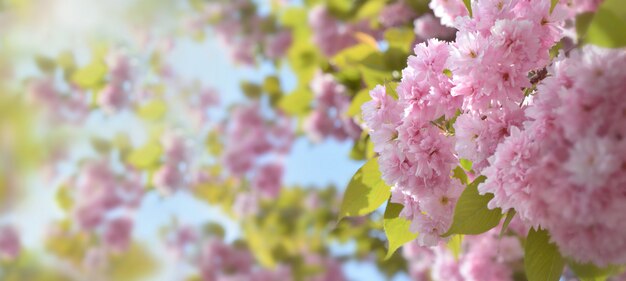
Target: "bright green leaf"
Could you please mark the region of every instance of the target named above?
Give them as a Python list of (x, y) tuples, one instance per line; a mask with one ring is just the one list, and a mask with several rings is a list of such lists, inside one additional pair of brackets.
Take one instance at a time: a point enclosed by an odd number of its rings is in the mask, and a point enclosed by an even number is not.
[(556, 6), (558, 4), (559, 0), (551, 0), (550, 14), (551, 12), (552, 14), (552, 12)]
[(358, 64), (366, 60), (369, 56), (373, 54), (378, 53), (378, 50), (372, 46), (364, 43), (361, 43), (343, 50), (331, 58), (331, 62), (335, 65), (340, 68), (344, 68)]
[(466, 171), (471, 171), (472, 169), (473, 163), (469, 160), (461, 158), (460, 161), (460, 166)]
[(565, 262), (556, 245), (550, 242), (549, 233), (545, 230), (540, 230), (538, 231), (533, 228), (531, 228), (528, 234), (525, 245), (525, 250), (524, 265), (528, 281), (558, 281), (562, 274)]
[(384, 34), (384, 38), (388, 43), (390, 48), (396, 48), (400, 49), (404, 51), (410, 51), (411, 46), (415, 38), (415, 33), (412, 29), (408, 28), (392, 28), (387, 30), (386, 30)]
[(364, 89), (359, 92), (353, 99), (347, 111), (347, 115), (351, 117), (358, 116), (362, 115), (361, 114), (361, 106), (365, 103), (371, 100), (371, 97), (368, 89)]
[(142, 169), (148, 169), (155, 168), (159, 164), (162, 153), (162, 147), (157, 143), (152, 142), (145, 145), (133, 151), (128, 155), (127, 162), (137, 168)]
[(109, 261), (109, 275), (111, 280), (129, 281), (134, 280), (143, 280), (155, 272), (158, 266), (157, 261), (153, 259), (153, 254), (148, 251), (146, 247), (136, 244), (132, 244), (129, 249), (122, 254), (113, 255)]
[(365, 215), (375, 210), (387, 200), (391, 194), (390, 187), (383, 181), (377, 160), (377, 158), (372, 158), (359, 169), (352, 178), (345, 192), (339, 214), (340, 218), (351, 216), (358, 216)]
[(87, 89), (96, 89), (104, 84), (107, 72), (107, 66), (102, 62), (98, 61), (94, 61), (88, 65), (75, 71), (72, 75), (71, 80), (77, 85), (82, 88)]
[(472, 17), (472, 11), (471, 4), (471, 0), (463, 0), (464, 3), (469, 13), (469, 16)]
[(150, 101), (138, 108), (137, 112), (138, 116), (146, 120), (155, 121), (161, 119), (165, 114), (167, 110), (167, 106), (164, 100), (159, 99), (155, 99)]
[(603, 268), (601, 268), (589, 263), (585, 264), (575, 263), (577, 262), (570, 261), (567, 266), (583, 281), (605, 281), (609, 277), (620, 272), (619, 267), (615, 266), (610, 266)]
[(590, 24), (593, 19), (595, 13), (591, 12), (587, 12), (579, 14), (576, 17), (576, 25), (575, 23), (577, 35), (579, 39), (580, 40), (584, 40), (585, 37)]
[(301, 89), (294, 92), (288, 95), (282, 97), (278, 102), (278, 107), (284, 112), (290, 115), (301, 116), (305, 115), (309, 112), (310, 104), (314, 97), (313, 93), (307, 89)]
[(262, 87), (264, 92), (265, 92), (271, 96), (280, 96), (281, 92), (280, 80), (275, 76), (270, 76), (266, 78), (265, 79)]
[(70, 193), (69, 187), (67, 186), (60, 186), (57, 191), (56, 194), (56, 199), (57, 203), (64, 211), (68, 211), (72, 208), (74, 201)]
[(502, 237), (506, 232), (510, 223), (516, 214), (516, 212), (514, 209), (510, 209), (507, 213), (503, 224), (500, 233), (500, 237)]
[(377, 16), (385, 5), (387, 4), (386, 1), (382, 0), (369, 0), (371, 1), (366, 1), (359, 9), (355, 17), (355, 20), (361, 20), (371, 18)]
[(588, 27), (587, 34), (584, 42), (603, 47), (612, 48), (618, 48), (626, 46), (626, 6), (622, 0), (606, 0), (600, 6)]
[(389, 259), (397, 249), (406, 243), (410, 242), (418, 237), (418, 233), (414, 233), (410, 231), (411, 221), (399, 216), (399, 215), (404, 205), (389, 202), (386, 208), (384, 215), (383, 225), (388, 242), (388, 251), (385, 259)]
[(449, 236), (453, 234), (481, 234), (497, 226), (502, 216), (500, 208), (490, 210), (487, 206), (488, 202), (493, 198), (493, 194), (480, 195), (477, 186), (487, 178), (481, 175), (470, 184), (464, 190), (459, 199), (455, 208), (453, 220), (451, 227), (443, 236)]
[(453, 255), (457, 261), (462, 251), (462, 249), (463, 235), (458, 234), (460, 235), (453, 235), (447, 243), (448, 250), (449, 249), (452, 253)]

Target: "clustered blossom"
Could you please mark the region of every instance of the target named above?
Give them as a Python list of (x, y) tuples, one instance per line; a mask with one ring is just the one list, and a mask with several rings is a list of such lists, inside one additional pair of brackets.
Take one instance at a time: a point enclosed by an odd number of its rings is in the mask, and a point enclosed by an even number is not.
[(587, 46), (579, 50), (574, 50), (567, 56), (561, 55), (549, 69), (548, 77), (539, 84), (536, 93), (524, 111), (529, 120), (522, 125), (512, 128), (511, 133), (497, 148), (494, 155), (489, 158), (489, 166), (483, 171), (488, 180), (478, 188), (483, 193), (492, 193), (496, 196), (488, 205), (493, 208), (499, 207), (505, 210), (514, 208), (522, 219), (529, 224), (547, 229), (563, 254), (582, 262), (592, 262), (599, 265), (626, 263), (626, 196), (624, 192), (626, 157), (625, 144), (626, 128), (623, 121), (626, 105), (623, 95), (626, 84), (626, 53), (623, 49), (611, 50)]
[(418, 18), (414, 20), (414, 32), (417, 36), (419, 40), (425, 40), (433, 38), (439, 38), (443, 39), (454, 38), (456, 30), (450, 27), (444, 26), (440, 23), (439, 19), (434, 16), (430, 13), (425, 13)]
[(0, 259), (5, 260), (12, 260), (18, 257), (20, 253), (21, 249), (21, 245), (18, 233), (14, 227), (10, 225), (5, 225), (0, 228)]
[(99, 106), (108, 113), (113, 113), (120, 110), (129, 104), (131, 88), (130, 81), (132, 78), (132, 70), (129, 57), (121, 52), (119, 51), (110, 53), (105, 60), (109, 72), (108, 79), (108, 83), (97, 95), (98, 99), (97, 100)]
[(322, 4), (311, 9), (308, 16), (308, 22), (313, 31), (313, 43), (318, 46), (324, 55), (328, 57), (331, 57), (340, 51), (351, 46), (356, 45), (358, 41), (355, 35), (358, 32), (369, 34), (374, 34), (374, 32), (369, 26), (369, 22), (365, 20), (354, 23), (344, 23), (334, 17), (330, 12), (327, 7)]
[(75, 91), (71, 90), (69, 94), (65, 94), (56, 88), (54, 81), (51, 77), (45, 77), (43, 78), (39, 78), (30, 82), (27, 91), (29, 101), (38, 106), (42, 107), (46, 117), (53, 121), (59, 121), (71, 123), (74, 122), (81, 122), (88, 113), (89, 109), (87, 98)]
[(61, 187), (73, 189), (75, 205), (73, 211), (79, 226), (83, 230), (101, 235), (104, 245), (112, 251), (122, 252), (128, 247), (131, 237), (133, 224), (132, 215), (138, 206), (143, 195), (142, 183), (139, 175), (132, 172), (132, 168), (128, 167), (129, 171), (127, 176), (120, 176), (115, 173), (109, 163), (101, 160), (86, 163), (81, 168), (81, 174), (70, 181), (75, 184), (69, 187)]
[(304, 121), (304, 129), (308, 136), (311, 140), (317, 142), (330, 137), (340, 141), (348, 139), (357, 139), (361, 133), (361, 128), (355, 123), (353, 119), (347, 116), (346, 112), (350, 105), (350, 98), (344, 85), (339, 84), (331, 74), (318, 72), (312, 80), (310, 86), (315, 96), (315, 104), (314, 109)]
[(267, 269), (255, 265), (254, 258), (247, 249), (224, 243), (221, 239), (211, 238), (204, 242), (197, 263), (198, 268), (200, 269), (203, 280), (208, 281), (248, 280), (253, 281), (292, 280), (291, 271), (286, 267), (282, 266), (278, 266), (274, 269)]
[[(285, 116), (279, 116), (271, 122), (265, 119), (261, 114), (259, 105), (255, 103), (235, 108), (231, 114), (230, 124), (225, 129), (225, 143), (228, 143), (222, 156), (223, 163), (227, 170), (234, 176), (241, 177), (249, 175), (254, 177), (252, 181), (254, 189), (264, 195), (271, 197), (275, 197), (280, 189), (283, 171), (281, 160), (284, 154), (289, 152), (294, 137), (291, 131), (291, 122)], [(272, 156), (272, 160), (268, 162), (261, 159), (266, 156)]]
[(249, 0), (238, 0), (234, 1), (227, 1), (213, 2), (207, 5), (199, 18), (192, 23), (194, 29), (199, 29), (205, 24), (209, 22), (213, 22), (213, 29), (220, 41), (226, 45), (231, 57), (235, 62), (247, 65), (252, 65), (256, 62), (255, 55), (258, 53), (265, 55), (268, 59), (278, 59), (285, 55), (292, 43), (292, 35), (290, 30), (286, 28), (277, 26), (272, 17), (259, 15), (256, 10), (255, 4)]
[(433, 11), (436, 17), (440, 19), (442, 25), (450, 27), (455, 27), (454, 23), (457, 17), (467, 16), (468, 12), (462, 0), (431, 0), (429, 6)]
[(524, 88), (531, 88), (529, 73), (542, 69), (550, 61), (549, 50), (561, 38), (558, 6), (551, 15), (548, 0), (532, 3), (522, 0), (487, 0), (472, 2), (473, 17), (469, 17), (462, 1), (432, 1), (431, 6), (437, 16), (447, 16), (441, 23), (454, 26), (458, 30), (455, 41), (448, 43), (433, 39), (415, 46), (414, 55), (408, 58), (408, 67), (402, 71), (402, 79), (397, 88), (398, 101), (387, 95), (385, 88), (380, 86), (371, 91), (372, 101), (363, 105), (363, 116), (374, 144), (383, 178), (392, 188), (391, 201), (405, 205), (401, 215), (412, 221), (412, 230), (420, 233), (419, 240), (422, 245), (436, 245), (450, 225), (455, 204), (463, 189), (461, 182), (451, 177), (451, 170), (458, 165), (460, 157), (473, 161), (478, 172), (487, 165), (487, 159), (503, 139), (511, 134), (510, 128), (521, 124), (526, 119), (520, 106), (524, 98)]
[(183, 137), (174, 133), (169, 133), (162, 136), (162, 145), (164, 149), (164, 164), (154, 173), (153, 180), (154, 184), (159, 191), (164, 194), (170, 194), (179, 189), (190, 185), (185, 180), (184, 174), (187, 167), (185, 167), (188, 161), (189, 154), (189, 150)]
[(404, 0), (399, 0), (386, 6), (381, 10), (379, 17), (379, 21), (383, 27), (388, 28), (399, 26), (409, 23), (416, 18), (416, 14), (412, 7)]
[[(202, 280), (211, 281), (221, 281), (238, 280), (255, 281), (294, 280), (294, 273), (288, 264), (281, 263), (272, 268), (264, 268), (255, 263), (255, 258), (247, 247), (239, 241), (234, 243), (227, 243), (218, 237), (203, 237), (197, 229), (189, 226), (182, 226), (172, 230), (167, 236), (168, 244), (177, 256), (199, 270)], [(334, 258), (313, 253), (305, 252), (303, 256), (303, 261), (307, 266), (319, 268), (319, 272), (306, 273), (301, 280), (310, 281), (344, 281), (345, 279), (341, 266)]]
[(440, 244), (435, 247), (424, 247), (415, 242), (411, 242), (403, 247), (403, 255), (407, 259), (409, 267), (409, 274), (412, 280), (419, 281), (501, 281), (514, 280), (514, 274), (516, 270), (523, 270), (523, 249), (517, 237), (513, 236), (499, 237), (499, 227), (497, 231), (493, 230), (479, 236), (465, 236), (460, 249), (460, 253), (455, 257), (451, 250), (444, 244)]

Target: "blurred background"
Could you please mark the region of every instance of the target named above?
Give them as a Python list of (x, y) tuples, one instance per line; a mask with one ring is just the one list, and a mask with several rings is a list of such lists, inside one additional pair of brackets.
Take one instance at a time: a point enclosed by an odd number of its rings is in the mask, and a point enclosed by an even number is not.
[[(421, 14), (432, 18), (425, 1), (281, 1), (51, 0), (1, 0), (0, 5), (0, 199), (0, 280), (407, 280), (407, 265), (399, 252), (385, 260), (387, 249), (379, 212), (361, 218), (338, 220), (338, 209), (345, 186), (372, 150), (359, 124), (360, 106), (350, 102), (377, 83), (397, 79), (415, 40), (413, 21)], [(358, 70), (348, 67), (360, 56), (365, 56), (375, 49), (384, 71)], [(451, 31), (437, 25), (430, 31), (444, 38)], [(352, 53), (340, 53), (352, 47)]]

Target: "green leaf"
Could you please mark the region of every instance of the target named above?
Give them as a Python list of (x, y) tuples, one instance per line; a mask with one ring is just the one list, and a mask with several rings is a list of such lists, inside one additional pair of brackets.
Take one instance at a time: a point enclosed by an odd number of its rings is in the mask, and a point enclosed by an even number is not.
[(366, 1), (359, 9), (355, 17), (355, 20), (361, 20), (374, 17), (377, 16), (386, 4), (386, 1), (382, 0), (369, 0), (371, 1)]
[(340, 68), (344, 68), (356, 65), (366, 60), (370, 55), (378, 53), (378, 50), (369, 44), (361, 43), (343, 50), (330, 59), (333, 64)]
[(556, 6), (558, 4), (559, 0), (551, 0), (550, 14), (551, 12), (552, 14), (552, 12)]
[(585, 37), (590, 24), (594, 16), (594, 12), (586, 12), (584, 13), (578, 14), (576, 17), (576, 25), (575, 23), (576, 28), (577, 36), (580, 40), (584, 40)]
[(278, 102), (278, 107), (284, 112), (289, 115), (302, 116), (308, 113), (310, 108), (310, 104), (314, 97), (313, 93), (308, 89), (301, 89), (294, 92), (288, 95), (282, 97)]
[(263, 91), (261, 85), (245, 81), (244, 81), (240, 83), (240, 87), (243, 92), (248, 98), (257, 99), (260, 97)]
[(384, 84), (392, 79), (392, 76), (390, 71), (371, 68), (367, 67), (361, 64), (358, 68), (362, 75), (364, 81), (368, 89), (372, 89), (378, 85)]
[(500, 233), (500, 237), (502, 237), (506, 232), (510, 223), (516, 214), (516, 212), (514, 209), (510, 209), (507, 213), (503, 224)]
[(450, 228), (443, 236), (445, 237), (454, 234), (481, 234), (497, 226), (502, 216), (501, 209), (498, 208), (491, 210), (487, 207), (488, 202), (493, 198), (493, 194), (480, 195), (477, 186), (487, 178), (480, 176), (467, 186), (461, 195), (456, 205), (452, 224)]
[(263, 83), (262, 87), (264, 92), (265, 92), (270, 96), (279, 96), (281, 95), (281, 91), (280, 80), (275, 76), (268, 76), (270, 77), (266, 77)]
[(460, 166), (466, 171), (471, 171), (472, 169), (473, 163), (469, 160), (461, 158), (460, 161)]
[(360, 160), (367, 160), (366, 155), (367, 145), (368, 135), (365, 131), (363, 133), (359, 139), (359, 140), (355, 141), (355, 142), (349, 156), (350, 156), (351, 159), (359, 161)]
[(584, 264), (577, 263), (573, 261), (569, 261), (568, 265), (576, 275), (578, 277), (583, 281), (605, 281), (609, 277), (616, 274), (620, 271), (619, 267), (615, 266), (610, 266), (603, 268), (598, 267), (590, 263)]
[(74, 203), (73, 197), (72, 197), (70, 192), (69, 187), (64, 185), (59, 187), (56, 193), (56, 201), (59, 206), (62, 210), (67, 211), (65, 212), (70, 211)]
[(56, 65), (56, 64), (55, 60), (42, 56), (36, 56), (35, 58), (35, 62), (37, 66), (41, 71), (46, 73), (50, 73), (54, 72)]
[(418, 233), (414, 233), (410, 231), (411, 221), (399, 216), (400, 213), (404, 206), (396, 203), (388, 202), (384, 215), (383, 224), (384, 229), (388, 242), (388, 250), (385, 259), (389, 259), (394, 253), (398, 249), (404, 244), (416, 239), (418, 237)]
[(129, 281), (134, 280), (145, 280), (147, 277), (152, 275), (159, 266), (158, 262), (154, 259), (154, 255), (144, 245), (134, 244), (129, 247), (129, 249), (122, 254), (116, 255), (112, 255), (109, 261), (109, 266), (108, 271), (111, 280)]
[(72, 75), (71, 80), (77, 85), (82, 88), (87, 89), (96, 89), (104, 84), (107, 72), (107, 68), (104, 63), (96, 60), (88, 65), (75, 71)]
[(458, 234), (460, 235), (453, 235), (447, 243), (448, 250), (449, 249), (452, 253), (453, 255), (457, 261), (462, 251), (462, 247), (463, 235)]
[(408, 28), (392, 28), (385, 31), (384, 36), (385, 41), (388, 43), (390, 48), (396, 48), (400, 49), (404, 51), (410, 51), (411, 45), (415, 38), (415, 34), (413, 30)]
[(459, 166), (458, 166), (452, 171), (453, 173), (452, 177), (460, 180), (463, 185), (467, 185), (468, 183), (468, 178), (464, 170)]
[(624, 5), (623, 0), (605, 0), (598, 9), (590, 24), (584, 42), (603, 47), (612, 48), (618, 48), (626, 46), (626, 5)]
[(165, 114), (167, 110), (167, 106), (164, 100), (159, 99), (155, 99), (150, 101), (138, 108), (137, 112), (138, 116), (146, 120), (155, 121), (161, 119)]
[(564, 259), (560, 254), (556, 245), (550, 242), (549, 233), (545, 230), (536, 230), (532, 227), (528, 234), (525, 245), (525, 251), (524, 264), (526, 275), (529, 281), (558, 281), (562, 274), (565, 263)]
[(162, 148), (158, 143), (152, 142), (134, 150), (128, 155), (127, 162), (137, 168), (142, 169), (147, 169), (156, 168), (159, 164), (162, 153)]
[(359, 91), (355, 97), (353, 99), (347, 111), (347, 115), (351, 117), (358, 116), (362, 115), (361, 114), (361, 106), (365, 103), (371, 100), (371, 97), (368, 89), (364, 89), (364, 90)]
[(464, 3), (469, 13), (469, 16), (472, 17), (472, 11), (471, 4), (471, 0), (463, 0)]
[(375, 210), (387, 200), (391, 194), (390, 187), (386, 185), (382, 178), (378, 163), (376, 158), (372, 158), (359, 169), (352, 178), (345, 192), (339, 213), (340, 219), (349, 216), (360, 216), (365, 215)]

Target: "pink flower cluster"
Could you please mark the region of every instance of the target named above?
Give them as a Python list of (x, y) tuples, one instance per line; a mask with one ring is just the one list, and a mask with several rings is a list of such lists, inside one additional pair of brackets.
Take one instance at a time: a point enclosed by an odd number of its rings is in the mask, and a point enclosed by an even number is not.
[(566, 57), (563, 53), (549, 69), (548, 77), (540, 83), (535, 94), (524, 111), (528, 119), (522, 126), (512, 127), (510, 135), (497, 148), (494, 155), (489, 158), (489, 166), (482, 171), (488, 180), (478, 188), (483, 193), (492, 193), (496, 195), (488, 206), (516, 210), (521, 218), (529, 224), (547, 229), (563, 254), (582, 262), (592, 262), (598, 265), (619, 264), (626, 263), (626, 195), (623, 186), (626, 181), (626, 127), (623, 122), (626, 112), (626, 104), (623, 95), (626, 85), (626, 49), (610, 50), (587, 46), (579, 50), (574, 50)]
[(277, 26), (272, 17), (259, 15), (256, 10), (255, 3), (249, 0), (238, 0), (234, 1), (222, 1), (218, 3), (211, 3), (207, 5), (205, 12), (201, 14), (201, 22), (218, 20), (213, 23), (213, 29), (220, 40), (228, 47), (231, 57), (235, 62), (247, 65), (254, 65), (256, 61), (255, 56), (257, 53), (261, 54), (270, 59), (278, 59), (285, 55), (292, 42), (292, 35), (290, 30), (282, 27)]
[(413, 9), (405, 0), (399, 0), (386, 6), (380, 11), (379, 17), (379, 21), (384, 28), (388, 28), (400, 26), (412, 22), (417, 16), (416, 12)]
[(133, 223), (132, 214), (138, 206), (143, 195), (143, 188), (140, 177), (131, 171), (125, 176), (119, 176), (114, 172), (109, 164), (103, 161), (93, 161), (83, 165), (80, 176), (73, 180), (74, 185), (68, 188), (74, 189), (74, 203), (73, 212), (81, 229), (99, 234), (104, 244), (112, 251), (124, 251), (130, 243)]
[(314, 109), (305, 120), (303, 126), (306, 133), (311, 141), (318, 142), (330, 137), (340, 141), (348, 139), (357, 139), (361, 133), (361, 129), (354, 121), (354, 120), (346, 115), (346, 111), (350, 105), (350, 98), (344, 85), (339, 84), (332, 75), (327, 73), (317, 72), (311, 81), (310, 86), (315, 96), (314, 104)]
[[(383, 178), (392, 188), (392, 201), (405, 205), (401, 214), (412, 221), (412, 230), (420, 233), (419, 241), (423, 245), (436, 245), (450, 225), (455, 203), (463, 188), (458, 180), (451, 178), (451, 170), (459, 164), (459, 158), (465, 158), (475, 163), (477, 172), (487, 165), (486, 159), (495, 151), (497, 144), (510, 134), (509, 127), (522, 124), (525, 119), (524, 114), (519, 108), (524, 98), (523, 88), (531, 87), (529, 73), (543, 68), (549, 61), (549, 50), (560, 38), (559, 6), (550, 14), (550, 0), (531, 2), (526, 0), (486, 0), (472, 2), (473, 17), (465, 16), (463, 12), (447, 14), (458, 30), (455, 41), (450, 43), (432, 39), (414, 47), (415, 55), (408, 58), (408, 67), (402, 71), (402, 79), (397, 88), (398, 100), (387, 95), (384, 87), (380, 86), (371, 91), (372, 101), (363, 105), (363, 116), (374, 145), (374, 149), (380, 156), (378, 160)], [(452, 9), (454, 1), (432, 1), (431, 5), (437, 15), (441, 16), (441, 4), (448, 10)], [(465, 7), (459, 2), (465, 12)]]
[(20, 253), (21, 249), (21, 245), (19, 236), (17, 230), (13, 226), (9, 225), (5, 225), (0, 228), (0, 260), (12, 260), (18, 257)]
[[(279, 116), (270, 122), (261, 115), (260, 104), (252, 104), (239, 106), (232, 111), (230, 120), (225, 132), (225, 150), (222, 156), (224, 166), (232, 175), (238, 177), (251, 176), (254, 189), (263, 195), (271, 197), (277, 196), (281, 187), (283, 170), (280, 158), (289, 151), (293, 140), (292, 125), (289, 119), (283, 116)], [(263, 157), (271, 157), (272, 161), (261, 161)]]
[(445, 39), (454, 38), (456, 30), (453, 28), (445, 26), (440, 23), (439, 19), (434, 16), (430, 13), (425, 13), (418, 18), (414, 20), (414, 31), (420, 41), (425, 41), (432, 38), (438, 38)]
[(38, 106), (42, 107), (44, 113), (49, 120), (71, 123), (75, 122), (77, 123), (83, 121), (85, 116), (89, 113), (89, 105), (86, 97), (74, 91), (69, 91), (72, 93), (65, 94), (58, 90), (52, 77), (46, 77), (31, 81), (28, 87), (27, 93), (29, 101)]
[(274, 269), (268, 269), (255, 266), (254, 258), (248, 250), (227, 244), (218, 239), (213, 238), (207, 240), (202, 247), (199, 259), (198, 264), (203, 280), (208, 281), (234, 281), (238, 280), (255, 281), (292, 280), (292, 275), (288, 267), (278, 266)]
[(344, 23), (334, 17), (330, 12), (326, 6), (320, 5), (311, 9), (308, 16), (308, 21), (313, 31), (313, 38), (312, 38), (314, 45), (319, 47), (323, 54), (328, 57), (331, 57), (342, 50), (358, 43), (355, 34), (359, 32), (370, 34), (374, 34), (374, 32), (369, 26), (369, 22), (365, 20), (354, 23)]
[[(288, 264), (279, 264), (272, 269), (262, 267), (257, 264), (253, 255), (245, 246), (236, 243), (232, 244), (225, 243), (222, 239), (215, 237), (204, 238), (193, 228), (185, 226), (174, 230), (168, 237), (168, 242), (173, 248), (177, 256), (184, 258), (193, 266), (198, 268), (203, 279), (207, 281), (229, 281), (233, 280), (258, 281), (289, 280), (294, 280), (294, 275)], [(345, 280), (340, 263), (333, 258), (311, 253), (303, 254), (303, 259), (307, 266), (319, 268), (321, 272), (309, 273), (301, 280), (312, 281), (341, 281)], [(196, 256), (194, 249), (198, 251)]]
[(183, 137), (174, 133), (166, 134), (162, 136), (162, 145), (164, 149), (164, 164), (153, 174), (153, 182), (156, 188), (163, 194), (170, 194), (179, 189), (189, 186), (187, 182), (185, 182), (185, 171), (190, 167), (186, 167), (190, 156), (190, 153)]
[(106, 57), (106, 64), (109, 71), (108, 84), (98, 94), (98, 105), (104, 110), (109, 113), (113, 113), (118, 111), (127, 106), (130, 100), (130, 81), (132, 77), (130, 61), (129, 57), (121, 52), (113, 52)]
[(454, 256), (451, 250), (444, 244), (440, 244), (433, 248), (420, 246), (418, 243), (412, 242), (403, 247), (403, 254), (409, 264), (409, 274), (414, 281), (508, 281), (514, 281), (515, 268), (522, 269), (523, 248), (517, 237), (511, 236), (499, 237), (498, 231), (493, 230), (485, 234), (477, 236), (465, 236), (458, 257)]

